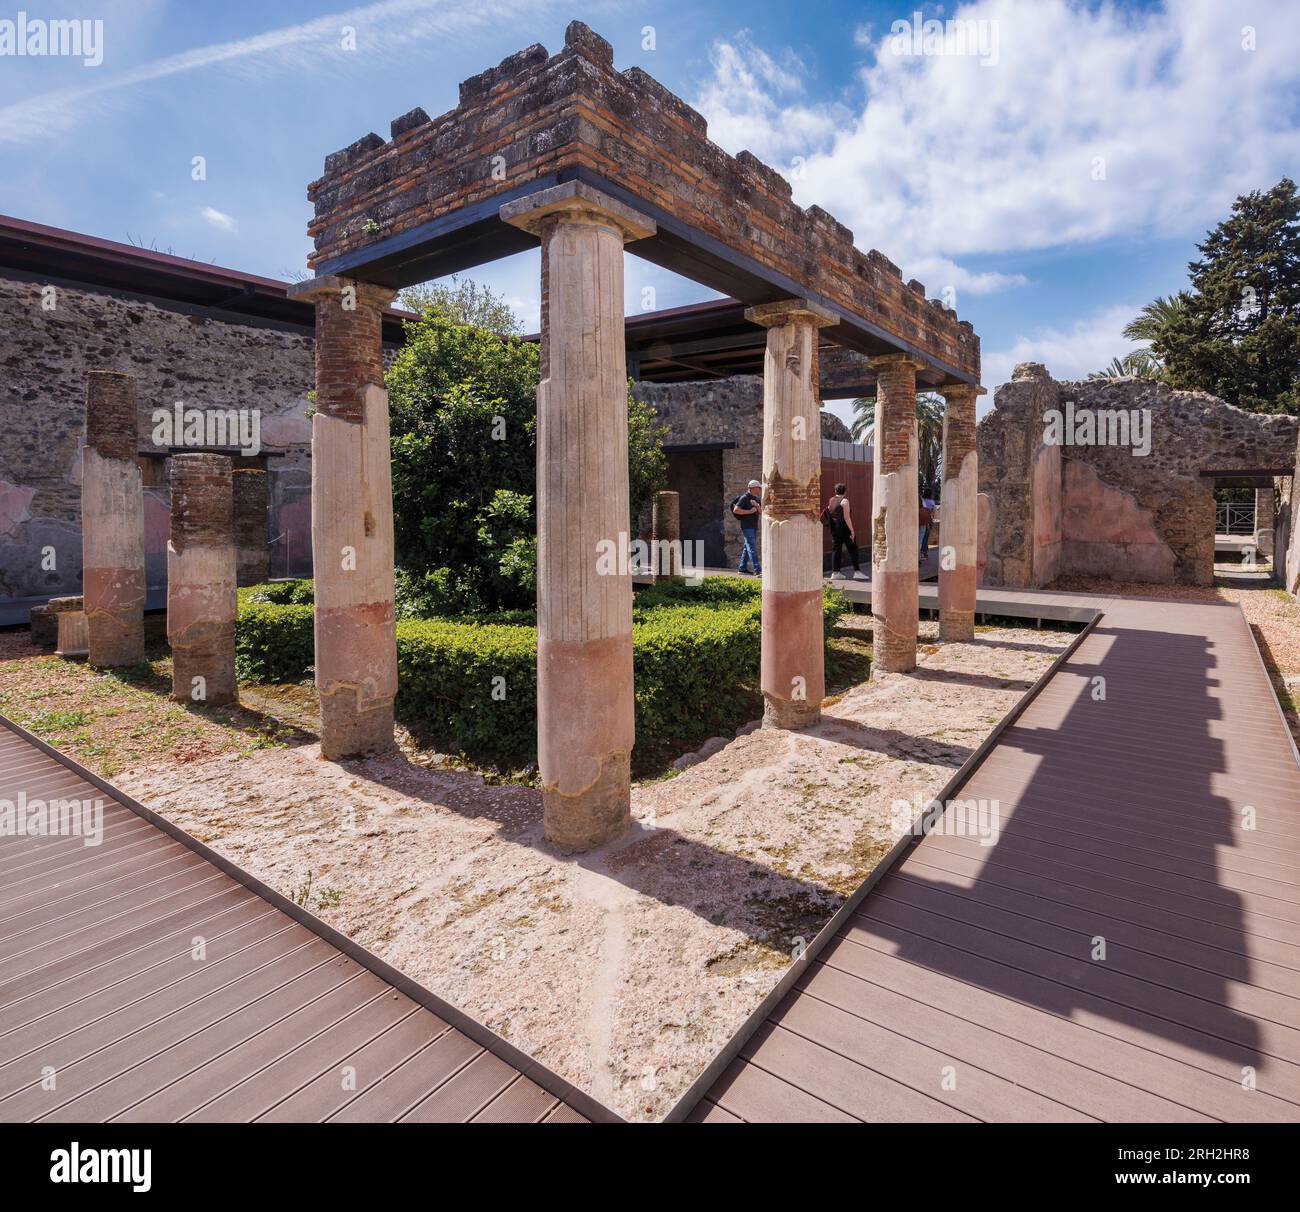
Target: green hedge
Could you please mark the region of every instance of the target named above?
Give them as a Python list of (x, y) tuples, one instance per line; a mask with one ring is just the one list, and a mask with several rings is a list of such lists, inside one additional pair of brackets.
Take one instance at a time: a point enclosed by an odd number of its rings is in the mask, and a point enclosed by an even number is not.
[[(759, 675), (761, 591), (757, 583), (734, 578), (710, 578), (698, 587), (663, 583), (639, 592), (634, 601), (633, 650), (638, 738), (693, 739), (736, 724), (737, 696), (755, 689)], [(396, 626), (399, 676), (398, 714), (441, 740), (455, 742), (467, 755), (517, 766), (535, 761), (536, 628), (508, 616), (502, 621), (459, 619), (399, 619)], [(310, 582), (292, 582), (241, 589), (236, 648), (239, 675), (243, 680), (286, 681), (303, 678), (311, 668), (313, 635)], [(848, 606), (841, 595), (826, 591), (823, 604), (828, 631)]]

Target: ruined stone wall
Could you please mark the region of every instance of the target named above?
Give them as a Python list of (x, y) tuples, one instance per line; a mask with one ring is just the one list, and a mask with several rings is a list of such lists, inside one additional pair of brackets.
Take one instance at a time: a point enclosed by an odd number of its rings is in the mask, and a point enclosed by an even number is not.
[[(272, 505), (271, 534), (292, 530), (296, 562), (287, 566), (292, 573), (309, 570), (309, 465), (310, 425), (305, 416), (313, 374), (311, 332), (232, 322), (166, 308), (166, 304), (59, 286), (52, 310), (43, 310), (41, 284), (0, 277), (0, 587), (0, 599), (78, 593), (81, 578), (80, 466), (87, 370), (123, 370), (137, 377), (138, 449), (153, 449), (151, 413), (181, 401), (188, 407), (261, 410), (262, 451), (286, 455), (269, 461)], [(165, 468), (145, 469), (146, 580), (155, 589), (165, 583), (169, 498)], [(271, 548), (271, 572), (284, 576), (286, 564), (283, 544)], [(54, 568), (45, 568), (47, 547), (53, 549)]]
[[(722, 486), (716, 502), (726, 560), (733, 565), (738, 561), (743, 541), (738, 523), (725, 504), (746, 491), (749, 479), (762, 479), (763, 382), (760, 376), (743, 375), (723, 379), (664, 384), (638, 382), (634, 387), (635, 396), (651, 405), (662, 423), (668, 427), (665, 446), (731, 442), (736, 445), (722, 451)], [(825, 411), (821, 413), (821, 438), (850, 442), (851, 434), (840, 419)], [(683, 494), (682, 505), (683, 527), (687, 516), (695, 516), (696, 506)]]
[[(1011, 382), (997, 389), (994, 409), (979, 425), (980, 487), (990, 498), (989, 550), (985, 584), (1020, 587), (1041, 586), (1066, 573), (1158, 583), (1210, 584), (1213, 574), (1214, 542), (1213, 481), (1200, 476), (1201, 471), (1290, 466), (1295, 460), (1298, 419), (1248, 413), (1205, 393), (1175, 391), (1166, 385), (1138, 379), (1105, 379), (1057, 383), (1039, 363), (1017, 365)], [(1064, 413), (1068, 402), (1081, 412), (1146, 410), (1149, 420), (1149, 453), (1136, 454), (1137, 443), (1050, 446), (1046, 441), (1048, 410)]]
[(1300, 596), (1300, 439), (1298, 439), (1293, 477), (1279, 480), (1280, 502), (1275, 531), (1275, 550), (1278, 554), (1278, 569), (1282, 583), (1293, 595)]

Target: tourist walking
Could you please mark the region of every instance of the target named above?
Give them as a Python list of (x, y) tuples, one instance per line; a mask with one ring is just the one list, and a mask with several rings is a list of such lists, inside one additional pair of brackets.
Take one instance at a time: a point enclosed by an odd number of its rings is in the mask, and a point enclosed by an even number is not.
[(921, 563), (925, 561), (928, 551), (930, 531), (932, 526), (934, 501), (918, 494), (918, 522), (919, 544), (919, 558)]
[(861, 575), (859, 550), (855, 538), (850, 503), (846, 495), (846, 483), (837, 483), (833, 494), (828, 500), (823, 516), (830, 529), (832, 545), (832, 577), (841, 575), (842, 558), (846, 549), (853, 567), (855, 577)]
[(761, 575), (759, 552), (758, 528), (762, 512), (761, 482), (751, 479), (746, 492), (735, 498), (731, 503), (731, 510), (741, 528), (743, 547), (738, 566), (738, 573), (745, 574), (747, 561), (754, 575)]

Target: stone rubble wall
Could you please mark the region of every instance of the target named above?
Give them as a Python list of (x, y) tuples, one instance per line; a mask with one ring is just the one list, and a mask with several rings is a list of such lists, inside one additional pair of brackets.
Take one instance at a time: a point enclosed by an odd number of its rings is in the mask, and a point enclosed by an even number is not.
[(1274, 544), (1275, 552), (1282, 553), (1278, 562), (1278, 569), (1282, 583), (1290, 593), (1300, 597), (1300, 507), (1300, 439), (1298, 439), (1295, 457), (1295, 470), (1292, 477), (1278, 479), (1280, 503), (1276, 519)]
[[(1250, 413), (1205, 393), (1177, 391), (1161, 383), (1132, 378), (1056, 382), (1039, 363), (1017, 365), (1011, 382), (996, 389), (993, 411), (978, 425), (980, 489), (989, 498), (988, 560), (983, 583), (993, 586), (1038, 587), (1068, 573), (1154, 583), (1211, 584), (1214, 558), (1213, 480), (1200, 477), (1201, 471), (1291, 466), (1296, 460), (1298, 418)], [(1044, 442), (1047, 410), (1064, 410), (1067, 400), (1078, 410), (1150, 410), (1150, 453), (1136, 456), (1129, 445), (1050, 446)]]
[[(81, 578), (80, 477), (87, 370), (123, 370), (137, 377), (138, 450), (153, 449), (151, 413), (181, 401), (189, 408), (261, 410), (262, 453), (284, 453), (270, 461), (271, 535), (291, 530), (294, 560), (286, 564), (284, 543), (271, 547), (271, 574), (309, 573), (310, 422), (305, 418), (313, 379), (313, 339), (310, 331), (233, 322), (165, 307), (164, 303), (58, 286), (54, 310), (43, 310), (41, 283), (0, 277), (0, 589), (0, 599), (77, 593)], [(165, 584), (169, 502), (166, 469), (145, 463), (146, 580), (153, 589)], [(42, 552), (54, 548), (55, 569), (42, 569)]]

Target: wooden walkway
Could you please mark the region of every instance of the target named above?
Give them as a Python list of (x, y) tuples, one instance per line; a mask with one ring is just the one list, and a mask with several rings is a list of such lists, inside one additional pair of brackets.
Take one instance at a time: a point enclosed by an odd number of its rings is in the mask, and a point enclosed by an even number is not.
[(737, 1056), (700, 1096), (687, 1096), (676, 1115), (696, 1121), (1300, 1121), (1300, 765), (1244, 618), (1236, 606), (1092, 597), (1073, 600), (1105, 612), (1096, 627), (1002, 736), (958, 793), (963, 801), (998, 801), (1001, 831), (993, 846), (957, 829), (951, 809), (852, 909), (770, 1013), (760, 1014)]
[(81, 836), (0, 836), (0, 1122), (225, 1121), (584, 1122), (617, 1117), (336, 932), (0, 717), (0, 801), (61, 799), (103, 803), (103, 842), (88, 847)]

